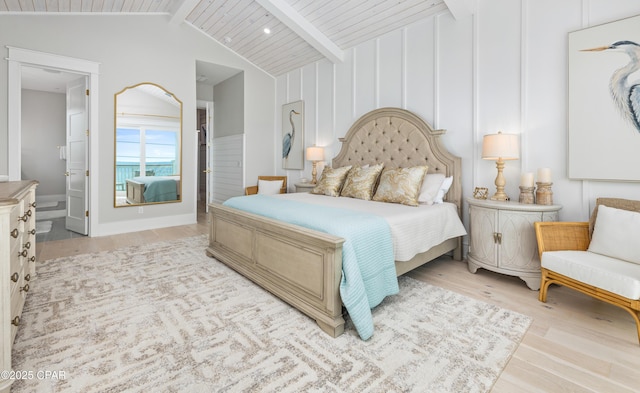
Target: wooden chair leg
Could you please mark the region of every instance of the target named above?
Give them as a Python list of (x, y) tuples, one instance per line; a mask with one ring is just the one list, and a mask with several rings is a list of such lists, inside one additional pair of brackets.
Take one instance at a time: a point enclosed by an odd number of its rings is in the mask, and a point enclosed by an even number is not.
[(539, 301), (542, 302), (546, 303), (547, 293), (548, 288), (551, 283), (547, 276), (547, 270), (543, 268), (541, 268), (541, 281), (539, 293)]
[(635, 321), (638, 335), (638, 340), (640, 345), (640, 311), (631, 310), (631, 314)]

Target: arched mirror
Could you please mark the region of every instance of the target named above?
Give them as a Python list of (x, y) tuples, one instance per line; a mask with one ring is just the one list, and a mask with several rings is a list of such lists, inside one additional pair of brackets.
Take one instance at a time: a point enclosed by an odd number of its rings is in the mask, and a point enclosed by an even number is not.
[(182, 102), (171, 93), (159, 85), (151, 83), (142, 83), (128, 87), (115, 94), (115, 189), (114, 206), (118, 207), (175, 202), (181, 201), (181, 152)]

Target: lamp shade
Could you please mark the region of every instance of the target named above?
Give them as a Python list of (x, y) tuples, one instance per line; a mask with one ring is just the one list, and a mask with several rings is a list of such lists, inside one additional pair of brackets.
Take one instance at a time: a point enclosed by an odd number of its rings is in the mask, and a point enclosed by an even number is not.
[(308, 147), (306, 150), (306, 159), (309, 161), (320, 161), (324, 160), (324, 149), (321, 147), (312, 146), (314, 147)]
[(503, 134), (499, 132), (496, 134), (491, 134), (483, 136), (482, 157), (483, 159), (492, 160), (497, 160), (501, 158), (503, 160), (515, 160), (519, 158), (519, 150), (518, 135), (514, 134)]

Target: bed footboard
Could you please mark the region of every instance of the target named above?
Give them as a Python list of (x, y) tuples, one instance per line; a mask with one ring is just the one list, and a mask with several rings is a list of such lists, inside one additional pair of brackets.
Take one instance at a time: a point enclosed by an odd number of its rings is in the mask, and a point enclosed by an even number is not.
[(342, 238), (229, 208), (218, 204), (209, 204), (210, 228), (208, 254), (237, 271), (315, 320), (324, 331), (333, 337), (339, 336), (344, 330), (344, 321), (339, 290), (342, 266)]
[(144, 191), (145, 187), (144, 183), (139, 182), (131, 179), (126, 179), (126, 199), (129, 204), (140, 204), (145, 203), (144, 196)]

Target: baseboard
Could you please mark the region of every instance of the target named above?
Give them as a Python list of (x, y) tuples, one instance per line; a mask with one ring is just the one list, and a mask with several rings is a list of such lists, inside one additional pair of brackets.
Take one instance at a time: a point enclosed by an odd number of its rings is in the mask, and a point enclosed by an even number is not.
[(96, 233), (92, 232), (92, 237), (107, 236), (133, 232), (163, 228), (177, 226), (195, 224), (197, 223), (197, 215), (192, 213), (193, 214), (187, 214), (161, 217), (146, 219), (138, 219), (126, 221), (121, 221), (114, 223), (99, 224)]

